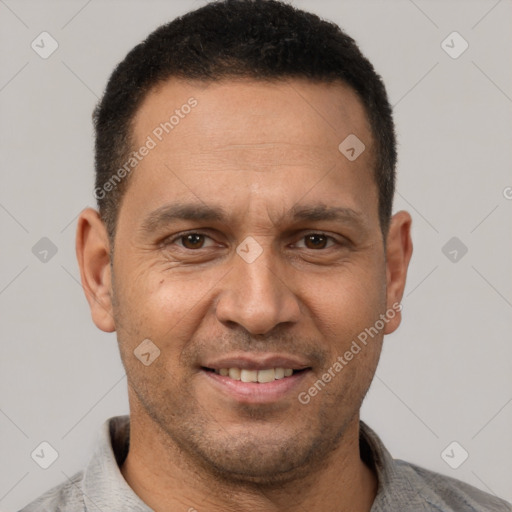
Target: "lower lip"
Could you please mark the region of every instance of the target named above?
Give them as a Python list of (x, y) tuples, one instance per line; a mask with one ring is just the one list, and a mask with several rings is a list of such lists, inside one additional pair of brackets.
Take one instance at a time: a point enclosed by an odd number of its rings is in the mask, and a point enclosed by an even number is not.
[(282, 399), (287, 395), (291, 393), (294, 389), (298, 388), (310, 370), (308, 369), (284, 378), (265, 383), (244, 382), (220, 375), (214, 372), (205, 370), (201, 370), (202, 374), (211, 382), (214, 387), (227, 394), (238, 401), (246, 403), (268, 403), (275, 402)]

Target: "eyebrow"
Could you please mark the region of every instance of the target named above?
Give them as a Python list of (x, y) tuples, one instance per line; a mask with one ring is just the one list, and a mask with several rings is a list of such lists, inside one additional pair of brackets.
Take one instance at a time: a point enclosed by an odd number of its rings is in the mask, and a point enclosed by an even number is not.
[(364, 224), (364, 219), (362, 214), (348, 207), (330, 206), (323, 204), (317, 204), (319, 205), (303, 206), (296, 205), (290, 209), (290, 217), (294, 220), (319, 221), (331, 220), (359, 224)]
[(144, 220), (141, 227), (141, 231), (150, 233), (160, 228), (177, 220), (208, 221), (222, 221), (227, 218), (227, 214), (221, 207), (215, 206), (209, 206), (205, 204), (189, 203), (175, 203), (160, 207), (149, 214)]
[[(142, 233), (152, 233), (177, 220), (183, 220), (207, 222), (227, 222), (229, 217), (225, 209), (219, 206), (207, 205), (203, 203), (174, 203), (160, 207), (149, 214), (142, 222), (141, 229)], [(337, 206), (330, 206), (323, 204), (313, 205), (294, 205), (280, 221), (288, 220), (295, 221), (308, 221), (312, 222), (323, 221), (337, 221), (355, 225), (357, 227), (362, 228), (367, 224), (362, 214), (350, 208)]]

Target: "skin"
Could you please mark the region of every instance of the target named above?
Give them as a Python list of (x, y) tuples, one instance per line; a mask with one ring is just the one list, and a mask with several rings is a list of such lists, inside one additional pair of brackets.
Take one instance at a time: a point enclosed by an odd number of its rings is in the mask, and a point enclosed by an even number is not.
[[(410, 215), (402, 210), (393, 216), (385, 245), (379, 221), (377, 189), (372, 176), (374, 145), (363, 107), (356, 94), (342, 83), (324, 84), (298, 80), (267, 82), (234, 79), (208, 84), (171, 79), (149, 93), (134, 119), (135, 147), (139, 147), (160, 123), (193, 96), (199, 103), (140, 163), (132, 174), (120, 207), (112, 257), (107, 232), (95, 209), (84, 209), (78, 222), (77, 249), (82, 281), (95, 323), (102, 331), (117, 333), (121, 356), (127, 373), (131, 420), (130, 452), (120, 471), (134, 491), (155, 511), (287, 511), (292, 510), (369, 511), (377, 491), (377, 475), (359, 458), (359, 409), (376, 370), (384, 337), (400, 325), (400, 312), (305, 406), (296, 398), (299, 391), (307, 391), (350, 346), (353, 340), (402, 298), (411, 252)], [(213, 386), (200, 367), (207, 361), (232, 352), (290, 354), (306, 360), (310, 368), (296, 389), (271, 403), (251, 403), (235, 399)], [(180, 202), (222, 207), (228, 217), (223, 220), (171, 220), (142, 229), (146, 218), (159, 208)], [(318, 205), (351, 208), (358, 221), (344, 219), (294, 220), (289, 217), (292, 208)], [(338, 151), (338, 145), (352, 132), (367, 146), (353, 163)], [(147, 337), (160, 349), (160, 355), (149, 367), (142, 364), (132, 352)], [(263, 248), (259, 257), (250, 264), (237, 254), (236, 247), (249, 235)], [(176, 236), (190, 230), (207, 236), (192, 240)], [(306, 234), (326, 235), (312, 244)]]

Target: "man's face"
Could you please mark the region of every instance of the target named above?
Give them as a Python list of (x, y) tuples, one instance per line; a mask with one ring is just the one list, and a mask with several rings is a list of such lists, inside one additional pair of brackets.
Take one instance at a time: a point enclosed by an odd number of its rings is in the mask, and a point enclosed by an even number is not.
[[(379, 223), (377, 189), (372, 176), (374, 146), (363, 108), (354, 91), (340, 84), (314, 84), (302, 81), (279, 82), (225, 81), (209, 85), (170, 80), (147, 95), (134, 120), (135, 149), (145, 144), (149, 135), (156, 144), (134, 170), (119, 212), (113, 262), (113, 311), (122, 359), (128, 375), (132, 415), (155, 421), (170, 441), (196, 460), (232, 478), (263, 480), (284, 476), (326, 458), (337, 445), (347, 425), (355, 419), (377, 366), (383, 334), (397, 327), (391, 322), (338, 371), (331, 369), (361, 332), (373, 326), (393, 302), (387, 294), (386, 256)], [(337, 148), (348, 135), (355, 134), (367, 148), (352, 162)], [(133, 352), (147, 338), (160, 350), (160, 355), (147, 367)], [(181, 110), (180, 121), (167, 133), (154, 130), (192, 97), (198, 104)], [(330, 367), (333, 378), (306, 404), (299, 400)], [(274, 368), (294, 369), (293, 375), (284, 377)], [(242, 382), (255, 377), (272, 382)]]

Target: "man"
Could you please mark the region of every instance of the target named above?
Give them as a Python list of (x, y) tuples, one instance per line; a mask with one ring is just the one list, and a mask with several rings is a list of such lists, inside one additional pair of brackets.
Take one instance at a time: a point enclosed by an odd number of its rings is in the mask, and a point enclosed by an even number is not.
[(393, 121), (384, 86), (353, 40), (334, 25), (278, 1), (228, 0), (209, 4), (154, 31), (147, 40), (135, 47), (115, 70), (95, 114), (96, 142), (96, 188), (99, 210), (85, 209), (78, 222), (77, 251), (83, 285), (95, 324), (106, 333), (116, 331), (127, 378), (131, 416), (110, 418), (87, 468), (22, 510), (26, 511), (301, 511), (511, 511), (509, 504), (461, 482), (392, 458), (375, 433), (359, 419), (360, 407), (377, 368), (384, 335), (396, 330), (401, 320), (401, 301), (412, 251), (409, 213), (401, 211), (392, 215), (396, 155)]

